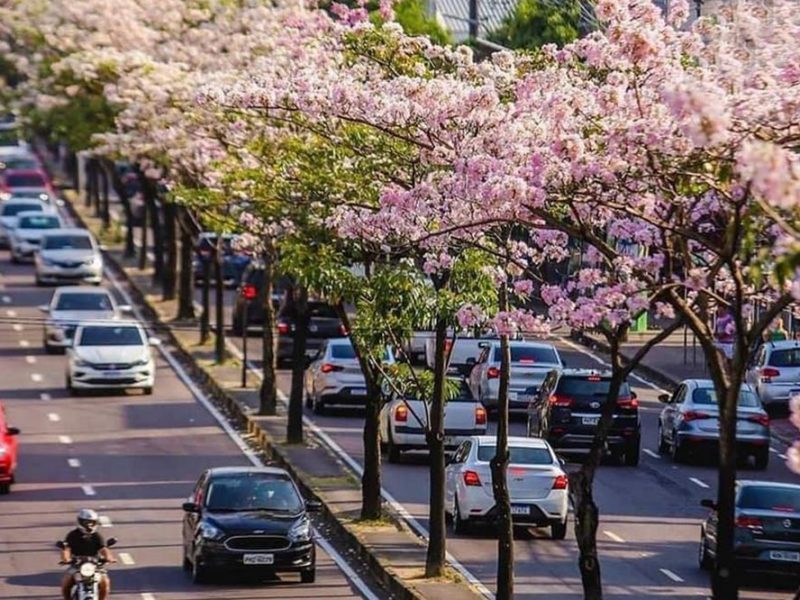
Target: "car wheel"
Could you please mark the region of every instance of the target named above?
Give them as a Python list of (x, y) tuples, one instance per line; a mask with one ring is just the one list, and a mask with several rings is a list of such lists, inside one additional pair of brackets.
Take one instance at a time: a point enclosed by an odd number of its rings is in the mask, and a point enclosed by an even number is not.
[(677, 434), (673, 434), (673, 441), (671, 447), (671, 452), (673, 461), (677, 463), (682, 463), (686, 462), (687, 458), (687, 451), (684, 445), (680, 444)]
[(10, 488), (11, 484), (9, 483), (4, 483), (0, 484), (0, 495), (5, 495), (10, 493)]
[(301, 571), (300, 575), (301, 583), (306, 584), (311, 584), (315, 582), (315, 573), (316, 575), (315, 567)]
[(71, 378), (68, 376), (66, 380), (66, 387), (68, 391), (71, 396), (79, 396), (80, 394), (80, 390), (79, 390), (72, 385)]
[(640, 459), (640, 440), (636, 440), (635, 442), (631, 443), (626, 447), (624, 455), (624, 464), (627, 466), (638, 466)]
[(153, 393), (153, 387), (144, 387), (143, 390), (144, 395), (152, 395)]
[(192, 567), (191, 571), (193, 583), (198, 584), (203, 584), (208, 583), (210, 579), (209, 572), (207, 568), (200, 565), (199, 561), (196, 557), (192, 563)]
[(11, 252), (10, 255), (10, 259), (11, 263), (15, 264), (19, 264), (20, 262), (19, 258), (18, 258), (14, 252)]
[(661, 454), (666, 454), (669, 449), (669, 445), (664, 437), (662, 428), (659, 423), (658, 432), (658, 452)]
[(324, 403), (320, 398), (314, 397), (312, 400), (312, 410), (314, 414), (319, 415), (323, 415), (325, 412), (325, 407)]
[(182, 567), (185, 572), (191, 572), (193, 568), (192, 562), (190, 561), (186, 555), (184, 550), (183, 558), (182, 563)]
[(43, 343), (46, 354), (51, 355), (57, 354), (59, 349), (51, 345), (46, 342)]
[(471, 524), (468, 518), (462, 518), (460, 511), (460, 508), (457, 494), (454, 500), (453, 528), (454, 534), (461, 535), (468, 534), (471, 530)]
[(759, 470), (763, 470), (767, 469), (769, 462), (769, 451), (768, 447), (764, 447), (756, 450), (754, 454), (755, 468)]
[(551, 528), (551, 538), (555, 540), (562, 540), (566, 537), (568, 522), (567, 518), (565, 518), (564, 521), (556, 522), (551, 523), (550, 530)]
[(701, 532), (701, 537), (699, 547), (698, 557), (698, 561), (699, 567), (703, 570), (709, 570), (712, 565), (711, 557), (709, 556), (707, 544), (705, 537), (705, 534)]
[(393, 464), (400, 462), (402, 453), (400, 449), (394, 444), (390, 433), (386, 444), (387, 450), (387, 454), (388, 462)]
[(37, 275), (35, 278), (35, 284), (37, 287), (41, 287), (44, 285), (40, 278)]

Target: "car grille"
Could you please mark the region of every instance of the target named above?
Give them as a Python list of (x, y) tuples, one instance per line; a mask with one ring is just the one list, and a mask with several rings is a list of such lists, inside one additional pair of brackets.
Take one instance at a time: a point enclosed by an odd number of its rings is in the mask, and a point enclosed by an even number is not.
[(285, 536), (234, 536), (225, 541), (224, 546), (230, 550), (237, 551), (279, 551), (288, 549), (292, 544)]
[(91, 378), (81, 381), (92, 385), (117, 385), (134, 384), (137, 380), (134, 378), (129, 377), (125, 378)]
[(92, 363), (92, 368), (96, 370), (125, 370), (133, 368), (136, 365), (133, 363)]
[(75, 268), (80, 267), (83, 263), (82, 261), (76, 262), (70, 262), (54, 261), (54, 265), (64, 268)]

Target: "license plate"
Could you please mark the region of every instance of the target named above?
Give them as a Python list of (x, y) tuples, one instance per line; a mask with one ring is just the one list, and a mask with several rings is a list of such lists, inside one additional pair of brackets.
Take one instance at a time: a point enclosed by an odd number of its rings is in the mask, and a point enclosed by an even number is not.
[(800, 552), (778, 551), (770, 551), (769, 558), (772, 560), (790, 562), (800, 562)]
[(518, 506), (512, 505), (511, 508), (511, 515), (530, 515), (530, 507), (528, 506), (516, 505)]
[(358, 396), (365, 396), (366, 394), (366, 388), (353, 388), (351, 391), (351, 395)]
[(591, 426), (597, 425), (599, 421), (599, 417), (582, 417), (582, 424), (585, 425), (593, 425)]
[(120, 376), (123, 373), (120, 371), (106, 371), (104, 375), (106, 376), (104, 377), (112, 378)]
[(274, 564), (274, 554), (245, 554), (243, 557), (243, 564), (248, 565), (269, 565)]

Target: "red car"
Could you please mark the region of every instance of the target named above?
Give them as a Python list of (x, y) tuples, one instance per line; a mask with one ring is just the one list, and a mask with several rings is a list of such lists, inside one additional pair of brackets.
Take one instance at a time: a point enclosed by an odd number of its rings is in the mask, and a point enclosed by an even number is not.
[(0, 185), (3, 191), (11, 193), (15, 190), (20, 189), (45, 189), (48, 193), (53, 194), (53, 189), (49, 178), (45, 172), (39, 169), (8, 169), (0, 175)]
[(17, 464), (17, 435), (20, 433), (18, 428), (8, 426), (4, 407), (0, 403), (0, 494), (7, 494), (10, 490), (11, 483), (14, 483)]

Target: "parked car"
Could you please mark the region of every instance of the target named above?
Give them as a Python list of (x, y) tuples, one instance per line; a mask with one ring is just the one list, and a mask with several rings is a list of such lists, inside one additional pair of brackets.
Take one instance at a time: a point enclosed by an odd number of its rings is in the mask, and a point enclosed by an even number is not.
[(19, 214), (25, 212), (46, 212), (47, 209), (44, 203), (35, 199), (23, 199), (11, 198), (0, 203), (0, 247), (8, 247), (10, 242), (11, 233), (17, 225)]
[[(309, 300), (307, 304), (309, 317), (308, 322), (306, 346), (306, 356), (315, 356), (325, 340), (333, 338), (344, 337), (347, 333), (334, 307), (322, 300)], [(293, 354), (296, 323), (295, 305), (291, 298), (287, 295), (278, 311), (276, 319), (278, 335), (278, 362), (284, 362), (291, 359)]]
[[(745, 480), (736, 482), (734, 513), (735, 522), (734, 549), (735, 573), (746, 573), (751, 571), (780, 573), (796, 575), (800, 573), (800, 486), (795, 484)], [(698, 561), (701, 568), (708, 569), (712, 567), (717, 548), (718, 515), (716, 501), (704, 499), (701, 504), (711, 510), (701, 527)]]
[[(449, 336), (445, 343), (448, 360), (447, 367), (449, 374), (455, 375), (467, 378), (486, 345), (490, 341), (496, 341), (500, 339), (495, 336), (475, 337), (459, 336), (454, 339)], [(427, 339), (425, 346), (425, 354), (427, 367), (433, 370), (435, 363), (435, 339)]]
[(36, 284), (41, 285), (52, 283), (57, 284), (63, 282), (83, 282), (98, 285), (102, 282), (103, 270), (103, 259), (100, 248), (91, 233), (83, 229), (59, 229), (43, 233), (39, 252), (35, 254)]
[[(585, 369), (563, 369), (549, 371), (540, 389), (534, 394), (528, 408), (527, 436), (545, 438), (559, 453), (584, 453), (590, 451), (602, 410), (607, 403), (610, 388), (611, 372)], [(620, 389), (614, 410), (612, 424), (607, 436), (607, 446), (610, 453), (630, 466), (639, 465), (641, 429), (638, 399), (625, 381)]]
[[(550, 445), (545, 440), (520, 437), (509, 437), (508, 442), (510, 458), (507, 475), (511, 505), (512, 521), (515, 525), (550, 527), (552, 539), (562, 540), (566, 536), (569, 501), (568, 492), (568, 477)], [(472, 436), (461, 444), (446, 467), (445, 482), (445, 510), (453, 519), (453, 526), (456, 533), (467, 533), (475, 522), (494, 523), (497, 512), (493, 493), (490, 463), (496, 452), (496, 438), (492, 436)]]
[[(381, 408), (379, 429), (381, 442), (389, 462), (398, 462), (405, 451), (423, 451), (428, 449), (425, 431), (428, 423), (425, 402), (412, 396), (401, 397), (395, 396)], [(472, 396), (464, 382), (460, 379), (451, 378), (459, 387), (458, 394), (453, 398), (447, 400), (444, 410), (444, 444), (446, 449), (455, 450), (467, 437), (485, 434), (487, 425), (487, 412), (483, 405)]]
[[(264, 326), (264, 310), (263, 306), (264, 294), (264, 266), (261, 260), (253, 260), (246, 266), (239, 283), (231, 314), (232, 331), (237, 335), (242, 335), (243, 306), (247, 305), (247, 315), (248, 331), (251, 327), (260, 328)], [(273, 310), (277, 313), (288, 286), (288, 278), (282, 276), (277, 278), (273, 284), (272, 299)]]
[[(672, 396), (663, 393), (658, 399), (665, 404), (659, 418), (658, 441), (659, 452), (670, 452), (675, 462), (686, 462), (695, 452), (702, 451), (707, 455), (716, 455), (719, 442), (720, 427), (717, 397), (713, 382), (707, 379), (690, 379), (682, 381)], [(769, 461), (770, 427), (769, 417), (751, 385), (745, 384), (740, 391), (737, 413), (736, 442), (739, 457), (753, 455), (757, 469), (766, 469)]]
[[(358, 361), (351, 341), (347, 338), (324, 340), (317, 356), (310, 364), (305, 372), (306, 406), (318, 414), (322, 414), (327, 406), (336, 405), (364, 406), (367, 398), (365, 378)], [(383, 359), (385, 364), (389, 365), (395, 362), (391, 348), (387, 348)]]
[(0, 402), (0, 495), (9, 493), (11, 485), (15, 482), (15, 475), (17, 467), (18, 457), (18, 447), (17, 436), (21, 433), (19, 429), (8, 424), (5, 408)]
[(16, 226), (11, 232), (9, 237), (11, 261), (15, 263), (33, 259), (34, 254), (40, 247), (42, 235), (47, 230), (60, 229), (63, 225), (58, 215), (37, 211), (25, 211), (18, 214)]
[[(538, 389), (548, 372), (555, 368), (563, 368), (563, 363), (556, 348), (551, 344), (542, 342), (522, 341), (509, 341), (511, 355), (509, 389), (509, 405), (511, 409), (527, 409), (528, 401), (522, 396), (532, 388)], [(501, 359), (500, 341), (484, 342), (483, 350), (471, 369), (468, 380), (472, 394), (490, 410), (497, 409)], [(468, 363), (473, 362), (467, 359)]]
[(33, 188), (38, 189), (46, 189), (50, 194), (54, 194), (54, 190), (46, 173), (41, 168), (35, 169), (10, 169), (0, 172), (0, 191), (13, 196), (16, 192)]
[(155, 364), (150, 347), (161, 343), (155, 338), (148, 338), (141, 324), (132, 321), (110, 323), (92, 322), (79, 324), (75, 332), (72, 345), (67, 348), (68, 362), (66, 380), (66, 388), (73, 394), (77, 394), (84, 390), (99, 389), (142, 389), (145, 394), (152, 394), (155, 378)]
[(45, 322), (43, 336), (43, 344), (47, 353), (53, 353), (71, 346), (75, 331), (79, 323), (84, 321), (105, 322), (121, 319), (125, 313), (131, 312), (131, 307), (127, 305), (117, 305), (112, 294), (104, 288), (91, 288), (76, 286), (67, 286), (56, 289), (49, 304), (40, 306), (40, 310), (48, 315)]
[(278, 572), (299, 572), (302, 583), (314, 583), (316, 560), (313, 529), (308, 513), (319, 511), (320, 505), (314, 502), (305, 502), (290, 475), (283, 469), (264, 467), (220, 467), (207, 470), (202, 474), (189, 498), (183, 505), (184, 514), (182, 532), (183, 564), (185, 569), (191, 572), (194, 583), (206, 583), (216, 574), (235, 572), (272, 574)]
[(794, 340), (772, 341), (764, 343), (758, 350), (746, 376), (746, 380), (755, 390), (762, 403), (767, 407), (776, 406), (787, 407), (790, 397), (800, 394), (800, 341)]
[[(223, 256), (222, 261), (223, 280), (226, 286), (233, 287), (239, 284), (245, 269), (251, 260), (249, 256), (235, 250), (235, 242), (236, 236), (229, 234), (223, 234), (222, 239)], [(205, 232), (200, 234), (195, 245), (195, 256), (193, 262), (195, 283), (202, 283), (204, 276), (204, 265), (208, 264), (211, 281), (213, 281), (214, 274), (212, 260), (218, 237), (216, 233)]]

